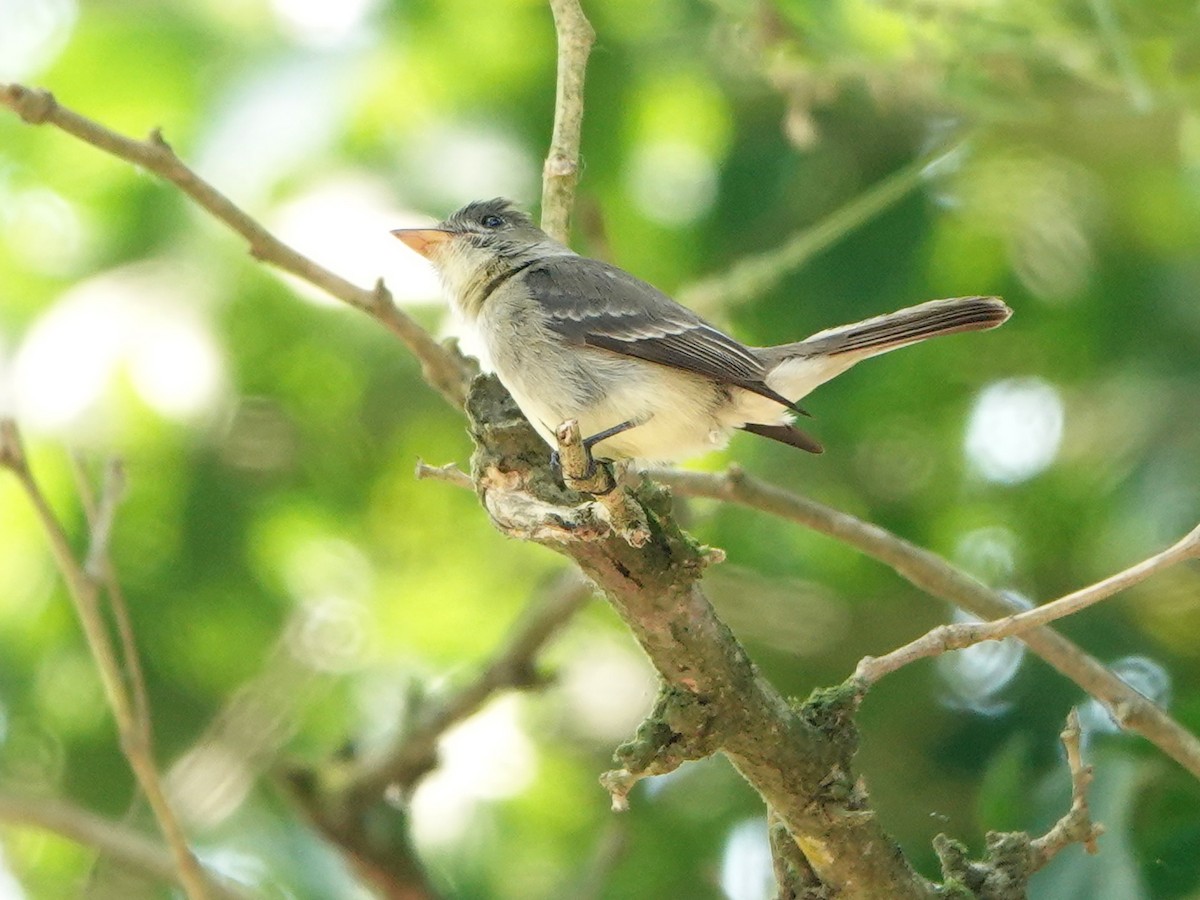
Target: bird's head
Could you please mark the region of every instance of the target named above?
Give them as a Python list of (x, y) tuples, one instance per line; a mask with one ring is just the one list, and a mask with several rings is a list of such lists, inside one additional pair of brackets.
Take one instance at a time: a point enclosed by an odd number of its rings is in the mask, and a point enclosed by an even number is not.
[(391, 233), (430, 261), (436, 268), (452, 300), (471, 318), (477, 315), (486, 299), (488, 286), (509, 272), (545, 257), (572, 253), (566, 247), (551, 238), (533, 223), (532, 219), (505, 198), (471, 202), (432, 228), (398, 229)]

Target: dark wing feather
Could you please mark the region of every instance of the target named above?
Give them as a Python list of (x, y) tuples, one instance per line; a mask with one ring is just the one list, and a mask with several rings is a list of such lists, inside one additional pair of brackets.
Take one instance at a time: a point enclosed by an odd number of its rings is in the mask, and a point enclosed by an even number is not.
[(748, 423), (740, 427), (745, 431), (816, 454), (820, 454), (824, 452), (822, 445), (809, 435), (793, 425), (787, 424), (777, 424), (773, 425), (753, 423)]
[(699, 374), (723, 384), (739, 387), (801, 412), (790, 401), (769, 388), (764, 381), (768, 370), (758, 355), (650, 285), (609, 264), (584, 257), (566, 256), (550, 258), (527, 268), (520, 276), (549, 315), (549, 327), (573, 343), (594, 347)]

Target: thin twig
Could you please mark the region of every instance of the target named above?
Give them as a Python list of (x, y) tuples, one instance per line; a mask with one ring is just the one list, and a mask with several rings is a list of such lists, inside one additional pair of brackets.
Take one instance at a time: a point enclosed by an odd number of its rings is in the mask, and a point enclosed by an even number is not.
[[(1078, 843), (1089, 853), (1097, 853), (1097, 840), (1104, 832), (1103, 827), (1092, 822), (1087, 797), (1093, 774), (1091, 767), (1083, 764), (1080, 748), (1081, 734), (1077, 712), (1072, 708), (1061, 736), (1066, 753), (1072, 787), (1072, 799), (1068, 811), (1040, 838), (1032, 838), (1025, 832), (989, 832), (986, 837), (986, 853), (982, 860), (972, 860), (963, 845), (941, 834), (934, 838), (934, 847), (942, 866), (945, 887), (953, 883), (966, 887), (971, 897), (994, 897), (1025, 896), (1024, 886), (1030, 875), (1042, 868), (1066, 847)], [(1014, 894), (1014, 887), (1022, 888)]]
[(1183, 561), (1200, 557), (1200, 525), (1171, 547), (1104, 580), (1032, 609), (989, 622), (968, 622), (939, 626), (917, 639), (880, 657), (866, 657), (858, 665), (855, 676), (866, 685), (873, 685), (881, 678), (912, 662), (951, 651), (963, 649), (983, 642), (1015, 636), (1078, 612)]
[[(684, 495), (713, 498), (753, 508), (812, 528), (879, 560), (919, 588), (988, 620), (1021, 611), (1010, 599), (975, 580), (931, 552), (914, 545), (883, 528), (750, 477), (739, 468), (731, 467), (724, 475), (668, 469), (652, 469), (647, 474)], [(1021, 640), (1051, 666), (1101, 702), (1123, 728), (1141, 735), (1193, 774), (1200, 778), (1200, 740), (1153, 703), (1069, 640), (1049, 628), (1037, 628), (1021, 635)]]
[[(124, 679), (122, 668), (100, 609), (100, 581), (77, 561), (62, 526), (29, 468), (17, 427), (11, 420), (0, 421), (0, 464), (11, 471), (25, 492), (47, 536), (54, 557), (72, 600), (101, 678), (105, 693), (116, 722), (122, 749), (152, 809), (175, 860), (179, 878), (189, 898), (200, 900), (207, 897), (207, 878), (187, 845), (186, 838), (167, 797)], [(114, 491), (110, 496), (102, 496), (97, 508), (99, 529), (91, 534), (94, 557), (101, 558), (106, 554), (108, 526), (117, 497)]]
[(897, 203), (924, 182), (929, 170), (961, 151), (966, 141), (960, 141), (951, 146), (920, 158), (873, 185), (814, 225), (800, 230), (778, 246), (754, 255), (743, 257), (719, 274), (693, 283), (677, 292), (677, 299), (685, 305), (711, 314), (760, 297), (773, 288), (786, 276), (863, 224)]
[(1046, 865), (1064, 848), (1075, 843), (1081, 844), (1090, 855), (1098, 852), (1097, 839), (1105, 832), (1103, 827), (1091, 821), (1087, 793), (1093, 778), (1093, 768), (1083, 764), (1081, 748), (1081, 729), (1077, 709), (1072, 709), (1060, 737), (1066, 754), (1072, 785), (1072, 801), (1070, 809), (1046, 834), (1031, 841), (1031, 849), (1033, 853), (1032, 870), (1036, 871)]
[(376, 319), (398, 337), (421, 363), (425, 380), (457, 408), (461, 407), (470, 375), (462, 360), (437, 342), (409, 316), (397, 307), (381, 279), (370, 289), (357, 286), (289, 247), (182, 162), (156, 128), (144, 142), (117, 133), (59, 104), (51, 93), (15, 84), (0, 83), (0, 104), (9, 107), (30, 125), (50, 124), (110, 154), (144, 168), (171, 182), (200, 206), (247, 240), (252, 257), (295, 275)]
[(73, 452), (69, 456), (76, 487), (92, 538), (84, 570), (92, 579), (102, 581), (116, 627), (121, 650), (120, 654), (128, 690), (131, 694), (134, 717), (141, 745), (148, 756), (153, 757), (154, 749), (153, 726), (146, 684), (127, 602), (108, 550), (115, 509), (123, 494), (125, 478), (122, 462), (114, 458), (106, 465), (101, 495), (97, 497), (88, 475), (86, 464), (80, 454)]
[[(0, 820), (12, 825), (32, 827), (53, 833), (119, 862), (124, 866), (156, 880), (186, 888), (168, 848), (118, 822), (57, 799), (40, 796), (24, 796), (4, 791), (0, 796)], [(215, 876), (206, 876), (206, 886), (210, 896), (216, 900), (246, 900), (247, 894)]]
[(422, 460), (418, 459), (414, 473), (417, 480), (435, 480), (445, 482), (468, 489), (474, 489), (474, 484), (469, 474), (463, 471), (453, 462), (444, 464), (440, 466), (430, 466)]
[(567, 244), (570, 234), (570, 219), (579, 172), (586, 64), (595, 38), (595, 32), (582, 10), (579, 0), (549, 0), (556, 28), (558, 52), (555, 112), (551, 145), (544, 165), (541, 216), (542, 229), (557, 240)]

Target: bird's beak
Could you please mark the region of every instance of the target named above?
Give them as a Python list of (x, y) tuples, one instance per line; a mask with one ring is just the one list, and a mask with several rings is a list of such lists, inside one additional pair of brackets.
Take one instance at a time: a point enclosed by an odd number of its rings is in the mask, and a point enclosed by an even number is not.
[(444, 229), (397, 229), (390, 232), (396, 237), (422, 256), (430, 259), (440, 246), (449, 241), (454, 237), (453, 233)]

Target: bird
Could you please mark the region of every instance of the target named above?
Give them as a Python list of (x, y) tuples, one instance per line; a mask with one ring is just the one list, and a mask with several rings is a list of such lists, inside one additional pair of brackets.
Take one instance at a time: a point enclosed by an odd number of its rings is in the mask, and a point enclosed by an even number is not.
[(543, 231), (510, 200), (500, 198), (470, 202), (433, 227), (396, 229), (391, 233), (433, 264), (455, 313), (482, 346), (490, 366), (538, 434), (555, 450), (557, 427), (570, 419), (578, 420), (585, 447), (600, 459), (663, 463), (682, 461), (724, 447), (738, 429), (812, 453), (823, 453), (822, 444), (795, 424), (795, 415), (808, 415), (797, 403), (811, 391), (863, 359), (940, 335), (995, 328), (1007, 320), (1012, 310), (997, 296), (974, 296), (937, 300), (818, 332), (803, 340), (766, 347), (746, 346), (648, 283), (608, 262), (581, 256)]

